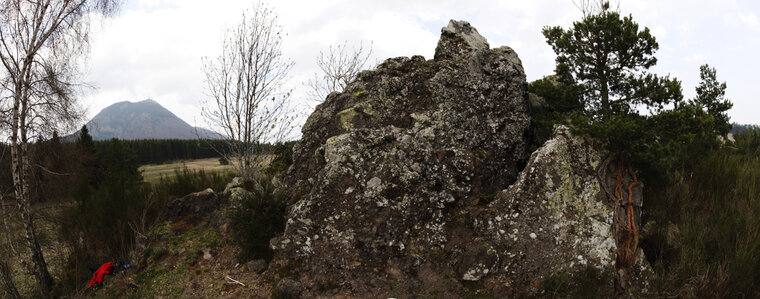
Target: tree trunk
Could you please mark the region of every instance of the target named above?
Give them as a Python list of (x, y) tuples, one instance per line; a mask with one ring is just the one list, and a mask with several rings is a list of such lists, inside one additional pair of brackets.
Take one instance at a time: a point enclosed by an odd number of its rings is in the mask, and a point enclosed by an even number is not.
[(10, 268), (4, 256), (0, 260), (0, 275), (6, 290), (6, 295), (11, 298), (18, 299), (22, 298), (19, 293), (17, 289), (13, 280), (12, 273)]
[(612, 112), (611, 110), (609, 96), (609, 79), (607, 75), (607, 64), (610, 53), (603, 50), (600, 56), (597, 60), (597, 74), (599, 78), (600, 88), (600, 94), (602, 107), (602, 119), (606, 121), (610, 117)]
[[(28, 265), (13, 247), (13, 240), (11, 236), (11, 231), (9, 226), (7, 217), (9, 217), (5, 210), (5, 199), (2, 193), (0, 192), (0, 215), (3, 225), (1, 229), (4, 231), (8, 248), (0, 248), (6, 252), (11, 251), (17, 258), (22, 267), (29, 269)], [(21, 298), (13, 280), (12, 272), (9, 265), (7, 256), (0, 253), (0, 278), (7, 291), (6, 290), (7, 295), (15, 299), (17, 298)]]
[(12, 171), (13, 180), (20, 218), (25, 232), (25, 239), (32, 259), (34, 274), (38, 281), (43, 296), (48, 296), (52, 290), (53, 280), (49, 272), (39, 243), (35, 232), (33, 220), (30, 211), (29, 178), (30, 170), (30, 166), (27, 148), (24, 108), (21, 104), (21, 94), (20, 89), (15, 98), (13, 110), (11, 149)]
[(609, 91), (608, 82), (606, 76), (602, 75), (600, 79), (600, 85), (601, 89), (600, 94), (601, 98), (602, 106), (603, 119), (606, 120), (611, 114), (611, 109), (609, 99)]
[(609, 101), (609, 93), (607, 88), (606, 87), (607, 82), (606, 81), (602, 81), (603, 86), (601, 92), (602, 103), (603, 109), (604, 118), (606, 119), (611, 113), (611, 111)]

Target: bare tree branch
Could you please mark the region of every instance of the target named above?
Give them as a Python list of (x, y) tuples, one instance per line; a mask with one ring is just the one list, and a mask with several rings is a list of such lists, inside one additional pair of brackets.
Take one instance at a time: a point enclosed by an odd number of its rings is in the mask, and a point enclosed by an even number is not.
[(277, 23), (277, 16), (270, 8), (259, 2), (250, 10), (245, 11), (239, 24), (225, 33), (221, 54), (213, 59), (203, 58), (203, 70), (206, 76), (207, 92), (211, 99), (202, 106), (202, 114), (211, 129), (229, 140), (228, 149), (220, 153), (230, 161), (235, 161), (234, 166), (239, 173), (246, 178), (257, 179), (266, 155), (267, 145), (283, 141), (293, 129), (293, 111), (290, 105), (290, 92), (282, 88), (294, 63), (282, 55), (282, 28)]
[(329, 47), (329, 52), (325, 53), (321, 51), (317, 59), (317, 65), (322, 72), (319, 74), (314, 73), (314, 78), (310, 80), (305, 84), (308, 88), (308, 94), (311, 101), (317, 103), (321, 103), (332, 92), (342, 91), (356, 76), (360, 71), (364, 70), (369, 59), (372, 53), (372, 43), (368, 48), (364, 48), (363, 42), (357, 47), (351, 47), (349, 50), (347, 41), (342, 42), (344, 43)]
[(614, 9), (610, 9), (610, 4), (608, 0), (572, 0), (573, 4), (583, 13), (584, 18), (589, 16), (603, 13), (609, 11), (614, 11), (619, 12), (620, 3), (619, 1), (615, 4)]

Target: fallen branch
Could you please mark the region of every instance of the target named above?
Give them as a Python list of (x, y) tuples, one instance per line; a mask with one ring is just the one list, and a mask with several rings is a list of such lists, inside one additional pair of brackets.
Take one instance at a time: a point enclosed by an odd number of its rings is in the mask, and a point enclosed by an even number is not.
[(238, 284), (244, 287), (246, 287), (244, 286), (246, 285), (241, 282), (231, 278), (232, 277), (226, 276), (224, 277), (228, 280), (230, 280), (226, 283), (234, 284)]

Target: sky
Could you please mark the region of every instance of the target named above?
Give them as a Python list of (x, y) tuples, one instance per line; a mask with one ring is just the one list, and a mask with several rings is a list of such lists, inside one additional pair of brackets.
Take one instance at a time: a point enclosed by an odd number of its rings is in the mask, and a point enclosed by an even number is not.
[[(491, 47), (509, 46), (519, 54), (529, 82), (552, 74), (556, 56), (541, 34), (541, 29), (546, 25), (568, 27), (582, 16), (571, 0), (492, 0), (472, 1), (408, 0), (367, 1), (361, 0), (325, 0), (319, 1), (280, 0), (263, 2), (273, 8), (284, 31), (283, 54), (294, 62), (286, 88), (293, 90), (293, 99), (305, 116), (310, 112), (305, 83), (318, 71), (316, 61), (320, 52), (342, 42), (357, 46), (361, 43), (372, 46), (371, 67), (387, 58), (417, 55), (432, 59), (441, 29), (452, 19), (468, 21), (487, 39)], [(210, 100), (205, 89), (205, 76), (201, 69), (203, 57), (220, 55), (223, 31), (239, 22), (244, 9), (253, 7), (254, 1), (224, 0), (126, 0), (125, 5), (117, 16), (93, 22), (91, 48), (81, 79), (93, 87), (83, 92), (82, 100), (89, 120), (102, 109), (116, 102), (153, 99), (193, 126), (207, 127), (200, 113), (202, 102)], [(658, 64), (649, 71), (682, 79), (685, 98), (693, 98), (699, 79), (699, 66), (706, 63), (717, 69), (718, 80), (727, 82), (726, 97), (735, 104), (729, 114), (733, 122), (760, 124), (760, 96), (756, 91), (760, 61), (757, 57), (760, 46), (760, 1), (748, 0), (704, 1), (698, 0), (621, 0), (618, 9), (625, 15), (631, 14), (640, 27), (648, 27), (659, 42)]]

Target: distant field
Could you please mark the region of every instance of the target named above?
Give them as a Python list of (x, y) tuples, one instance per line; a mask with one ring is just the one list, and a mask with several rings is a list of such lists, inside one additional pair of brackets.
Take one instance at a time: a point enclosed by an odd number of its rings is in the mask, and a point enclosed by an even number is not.
[(189, 160), (163, 164), (152, 164), (144, 165), (139, 168), (142, 171), (144, 180), (152, 183), (158, 182), (162, 175), (167, 176), (174, 176), (175, 172), (175, 169), (181, 169), (186, 166), (190, 170), (203, 170), (209, 172), (232, 171), (232, 165), (220, 165), (219, 158), (207, 158), (205, 159)]
[[(175, 174), (175, 169), (181, 169), (185, 167), (190, 170), (203, 170), (207, 172), (218, 172), (231, 171), (233, 170), (232, 165), (221, 165), (219, 162), (219, 158), (203, 158), (205, 159), (187, 160), (163, 164), (149, 164), (140, 166), (139, 170), (142, 171), (144, 181), (152, 183), (158, 182), (162, 176), (173, 177)], [(266, 165), (273, 156), (269, 156), (264, 160), (262, 164)]]

